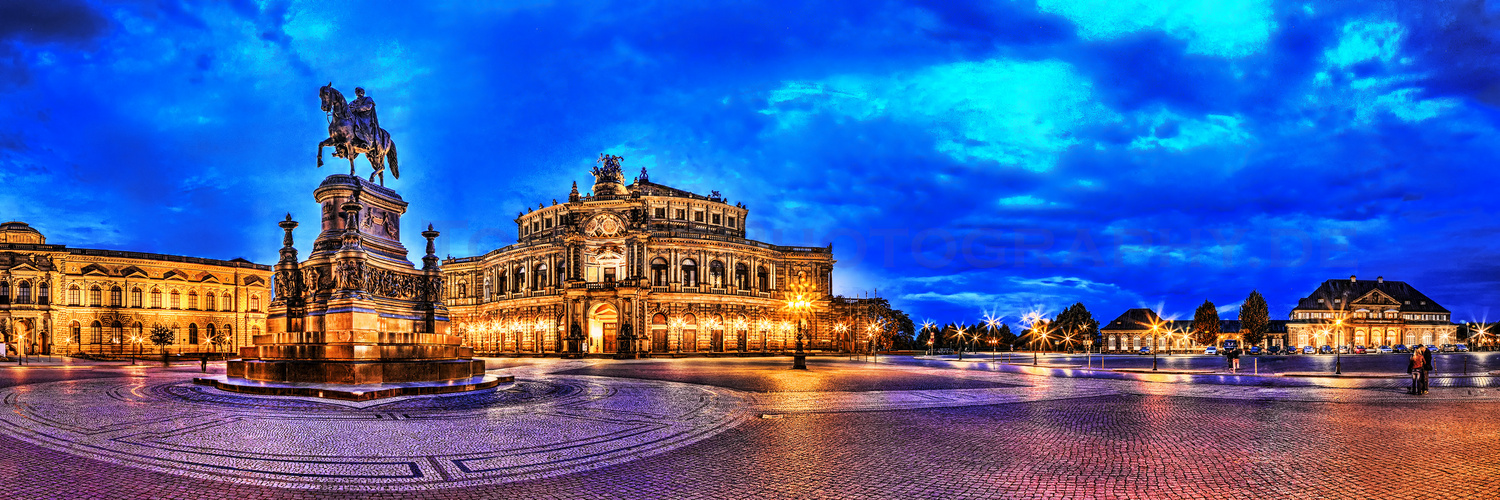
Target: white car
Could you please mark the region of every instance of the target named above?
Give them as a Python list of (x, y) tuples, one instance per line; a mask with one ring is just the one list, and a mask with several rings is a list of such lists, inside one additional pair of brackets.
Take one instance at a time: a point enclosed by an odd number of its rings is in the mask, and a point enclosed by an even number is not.
[(1218, 351), (1216, 346), (1209, 346), (1205, 348), (1204, 354), (1209, 355), (1217, 355)]

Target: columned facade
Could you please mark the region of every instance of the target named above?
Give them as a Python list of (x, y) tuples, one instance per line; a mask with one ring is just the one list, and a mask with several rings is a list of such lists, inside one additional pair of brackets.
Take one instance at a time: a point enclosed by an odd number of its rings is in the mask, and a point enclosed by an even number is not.
[[(774, 245), (746, 238), (747, 206), (729, 203), (717, 192), (704, 196), (651, 182), (644, 172), (632, 184), (624, 185), (616, 158), (606, 158), (605, 167), (596, 169), (593, 193), (580, 194), (575, 183), (566, 203), (542, 204), (517, 215), (518, 243), (479, 256), (451, 259), (443, 263), (445, 294), (454, 327), (479, 354), (590, 353), (594, 354), (779, 352), (793, 350), (800, 319), (811, 350), (837, 350), (830, 306), (833, 264), (831, 247), (801, 247)], [(795, 285), (817, 298), (810, 314), (798, 319), (784, 310), (786, 293)]]
[(1452, 323), (1449, 311), (1405, 282), (1384, 280), (1382, 276), (1374, 280), (1360, 280), (1352, 276), (1347, 280), (1329, 280), (1320, 285), (1312, 294), (1299, 300), (1298, 305), (1290, 313), (1288, 334), (1293, 345), (1314, 347), (1344, 345), (1372, 347), (1421, 344), (1434, 345), (1457, 342), (1457, 325)]

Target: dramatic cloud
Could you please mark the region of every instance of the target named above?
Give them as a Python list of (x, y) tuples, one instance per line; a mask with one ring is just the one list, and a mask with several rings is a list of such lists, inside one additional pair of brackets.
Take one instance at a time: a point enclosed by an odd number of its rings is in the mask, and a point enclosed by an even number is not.
[(749, 206), (752, 237), (781, 244), (835, 245), (838, 293), (886, 295), (919, 317), (940, 321), (1057, 310), (1082, 300), (1102, 321), (1142, 304), (1184, 318), (1206, 298), (1230, 316), (1253, 288), (1264, 294), (1278, 317), (1321, 280), (1355, 275), (1409, 281), (1465, 319), (1483, 317), (1500, 296), (1491, 189), (1500, 179), (1500, 113), (1500, 12), (1493, 2), (1366, 2), (997, 0), (718, 4), (566, 1), (481, 3), (175, 2), (0, 1), (0, 217), (30, 221), (56, 243), (272, 262), (281, 237), (275, 222), (289, 212), (304, 224), (298, 241), (310, 240), (318, 213), (309, 189), (348, 163), (313, 168), (317, 142), (327, 135), (316, 87), (367, 88), (401, 152), (402, 179), (386, 181), (412, 202), (408, 223), (437, 225), (442, 254), (474, 255), (515, 241), (514, 214), (564, 197), (601, 151), (622, 155), (632, 176), (645, 166), (654, 181), (700, 192), (715, 190)]

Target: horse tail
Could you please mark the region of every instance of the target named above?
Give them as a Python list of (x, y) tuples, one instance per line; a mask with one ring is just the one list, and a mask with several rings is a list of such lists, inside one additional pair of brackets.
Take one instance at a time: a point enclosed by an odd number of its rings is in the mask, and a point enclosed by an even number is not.
[(396, 145), (395, 145), (394, 141), (390, 141), (390, 146), (386, 153), (386, 158), (388, 161), (390, 169), (395, 179), (399, 179), (399, 171), (398, 166)]

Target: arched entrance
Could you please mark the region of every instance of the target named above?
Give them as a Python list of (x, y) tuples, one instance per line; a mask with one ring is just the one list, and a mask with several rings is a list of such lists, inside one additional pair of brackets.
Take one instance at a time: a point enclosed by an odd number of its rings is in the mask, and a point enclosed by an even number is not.
[(613, 353), (617, 351), (617, 337), (619, 318), (619, 312), (612, 304), (602, 303), (592, 307), (588, 317), (588, 353)]
[(34, 338), (33, 334), (34, 330), (29, 319), (19, 319), (13, 322), (14, 334), (11, 338), (18, 350), (27, 354), (35, 354), (35, 350), (31, 347), (37, 344), (38, 340)]

